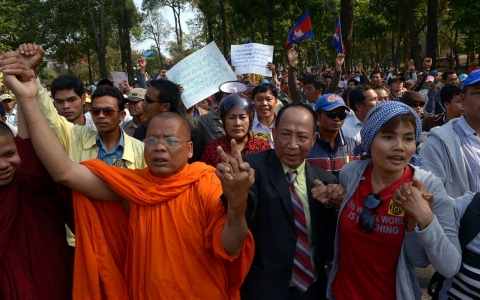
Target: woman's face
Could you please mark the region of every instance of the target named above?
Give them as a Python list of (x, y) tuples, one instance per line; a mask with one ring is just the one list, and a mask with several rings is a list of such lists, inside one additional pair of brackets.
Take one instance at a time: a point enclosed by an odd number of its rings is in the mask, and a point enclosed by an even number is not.
[(370, 150), (374, 166), (374, 168), (382, 170), (382, 173), (388, 173), (394, 176), (403, 173), (404, 168), (406, 167), (416, 150), (415, 133), (415, 127), (410, 123), (400, 122), (396, 129), (392, 132), (388, 132), (380, 130), (375, 137), (372, 142)]
[(227, 112), (225, 116), (225, 128), (227, 133), (229, 137), (239, 141), (243, 139), (247, 136), (250, 125), (249, 115), (246, 110), (240, 109), (233, 105)]

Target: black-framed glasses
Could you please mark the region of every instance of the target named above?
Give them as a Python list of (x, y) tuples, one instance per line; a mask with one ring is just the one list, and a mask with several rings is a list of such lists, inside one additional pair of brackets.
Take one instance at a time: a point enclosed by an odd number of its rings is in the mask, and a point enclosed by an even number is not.
[(370, 194), (366, 196), (364, 202), (364, 206), (363, 211), (358, 221), (359, 229), (363, 232), (368, 233), (372, 233), (375, 227), (375, 210), (384, 202), (381, 196), (377, 194)]
[(97, 116), (100, 115), (100, 112), (103, 112), (103, 115), (107, 117), (110, 117), (114, 115), (116, 111), (117, 112), (121, 112), (119, 111), (117, 111), (112, 108), (108, 107), (100, 108), (96, 107), (92, 107), (91, 112), (91, 113), (93, 116)]
[(190, 142), (187, 140), (182, 140), (175, 137), (169, 137), (164, 139), (148, 138), (145, 139), (145, 145), (149, 147), (153, 147), (158, 145), (158, 143), (160, 143), (165, 146), (168, 147), (173, 148), (177, 147), (180, 143), (185, 142)]
[(326, 116), (331, 119), (334, 119), (338, 117), (341, 120), (345, 120), (347, 116), (347, 114), (346, 112), (336, 113), (338, 112), (329, 111), (325, 111)]

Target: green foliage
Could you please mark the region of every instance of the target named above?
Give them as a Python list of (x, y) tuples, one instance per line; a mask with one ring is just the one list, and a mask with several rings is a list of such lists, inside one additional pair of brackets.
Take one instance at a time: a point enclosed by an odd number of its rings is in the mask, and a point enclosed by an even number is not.
[(48, 85), (52, 83), (52, 82), (58, 75), (58, 73), (54, 70), (50, 68), (43, 68), (38, 72), (38, 76), (41, 78), (42, 82)]

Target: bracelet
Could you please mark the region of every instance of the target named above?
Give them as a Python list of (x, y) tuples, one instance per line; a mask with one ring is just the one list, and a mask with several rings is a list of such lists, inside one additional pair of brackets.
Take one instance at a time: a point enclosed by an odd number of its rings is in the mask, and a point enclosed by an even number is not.
[(327, 204), (329, 205), (325, 204), (323, 205), (327, 208), (332, 208), (333, 206), (333, 204)]

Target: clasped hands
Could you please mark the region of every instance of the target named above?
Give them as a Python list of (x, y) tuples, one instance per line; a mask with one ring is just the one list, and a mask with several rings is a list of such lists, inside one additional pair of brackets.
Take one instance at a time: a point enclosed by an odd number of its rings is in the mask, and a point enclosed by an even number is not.
[(409, 183), (405, 183), (394, 191), (393, 201), (395, 205), (401, 208), (406, 212), (407, 216), (413, 218), (415, 222), (419, 225), (420, 229), (425, 228), (433, 220), (434, 216), (431, 207), (433, 205), (434, 199), (432, 194), (426, 192), (425, 183), (422, 181), (415, 178)]

